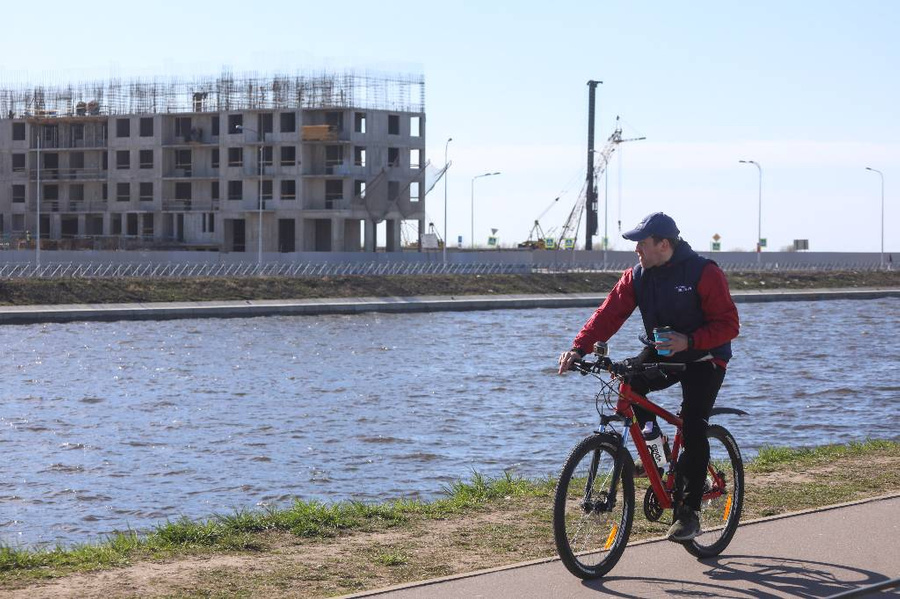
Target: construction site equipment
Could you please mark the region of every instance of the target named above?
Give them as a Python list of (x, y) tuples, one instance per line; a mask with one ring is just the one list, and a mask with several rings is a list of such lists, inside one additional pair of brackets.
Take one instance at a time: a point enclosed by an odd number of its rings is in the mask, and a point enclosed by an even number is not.
[[(583, 189), (577, 200), (558, 237), (557, 245), (566, 249), (574, 249), (577, 239), (578, 231), (588, 198), (588, 182), (586, 181)], [(644, 140), (646, 137), (623, 138), (620, 117), (616, 116), (616, 128), (608, 139), (606, 144), (599, 153), (602, 162), (595, 170), (589, 187), (596, 189), (598, 179), (602, 176), (608, 166), (610, 158), (619, 144), (627, 142)], [(587, 243), (585, 249), (589, 249)]]
[[(561, 197), (556, 197), (550, 204), (538, 217), (535, 221), (527, 240), (518, 244), (518, 249), (554, 249), (556, 246), (555, 240), (544, 232), (540, 224), (540, 219), (544, 217), (548, 211), (556, 205)], [(552, 244), (552, 248), (547, 246)]]

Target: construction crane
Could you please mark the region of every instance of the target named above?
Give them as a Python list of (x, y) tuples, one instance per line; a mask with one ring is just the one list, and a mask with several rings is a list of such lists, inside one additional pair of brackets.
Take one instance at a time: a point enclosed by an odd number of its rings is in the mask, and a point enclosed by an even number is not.
[[(559, 201), (560, 197), (556, 197), (550, 204), (536, 219), (527, 240), (518, 244), (518, 248), (523, 249), (555, 249), (555, 239), (552, 238), (545, 234), (540, 224), (540, 219), (544, 217), (549, 210)], [(551, 245), (554, 247), (549, 247)]]
[[(563, 227), (556, 243), (557, 249), (574, 249), (577, 238), (577, 233), (580, 226), (581, 219), (585, 211), (585, 205), (587, 198), (587, 186), (585, 186)], [(616, 116), (616, 128), (608, 139), (607, 143), (598, 154), (603, 163), (596, 168), (594, 175), (594, 180), (590, 183), (596, 187), (598, 179), (606, 171), (610, 158), (619, 144), (627, 142), (644, 140), (646, 137), (623, 138), (620, 117)]]

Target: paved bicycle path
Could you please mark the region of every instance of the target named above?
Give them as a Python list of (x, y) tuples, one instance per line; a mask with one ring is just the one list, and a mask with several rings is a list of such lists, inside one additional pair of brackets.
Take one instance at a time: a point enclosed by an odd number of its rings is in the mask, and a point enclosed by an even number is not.
[[(721, 556), (699, 561), (679, 546), (665, 540), (654, 540), (628, 546), (621, 560), (605, 578), (597, 581), (583, 581), (571, 575), (557, 559), (528, 563), (476, 574), (353, 595), (359, 597), (376, 595), (393, 599), (489, 597), (493, 599), (533, 597), (564, 598), (611, 596), (616, 597), (668, 597), (680, 595), (737, 598), (756, 597), (827, 597), (900, 577), (900, 494), (886, 497), (749, 523), (740, 527), (730, 545)], [(878, 596), (900, 596), (899, 586)]]

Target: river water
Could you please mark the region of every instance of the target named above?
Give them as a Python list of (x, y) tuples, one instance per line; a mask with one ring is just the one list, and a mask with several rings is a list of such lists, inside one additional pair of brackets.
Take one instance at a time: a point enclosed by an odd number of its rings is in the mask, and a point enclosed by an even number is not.
[[(478, 472), (494, 477), (508, 470), (531, 477), (554, 474), (575, 442), (595, 427), (592, 378), (555, 375), (555, 361), (592, 311), (584, 309), (539, 309), (453, 313), (53, 324), (2, 327), (0, 341), (6, 350), (0, 366), (5, 396), (0, 416), (0, 545), (23, 547), (94, 541), (115, 530), (146, 530), (167, 519), (196, 518), (264, 505), (287, 506), (294, 497), (325, 500), (379, 500), (402, 497), (433, 498), (450, 482)], [(801, 446), (873, 438), (900, 439), (899, 299), (740, 304), (742, 329), (718, 404), (744, 408), (751, 416), (718, 418), (734, 433), (747, 458), (762, 444)], [(612, 356), (621, 358), (638, 352), (639, 319), (634, 316), (611, 342)], [(669, 389), (654, 396), (666, 407), (677, 409), (678, 391)]]

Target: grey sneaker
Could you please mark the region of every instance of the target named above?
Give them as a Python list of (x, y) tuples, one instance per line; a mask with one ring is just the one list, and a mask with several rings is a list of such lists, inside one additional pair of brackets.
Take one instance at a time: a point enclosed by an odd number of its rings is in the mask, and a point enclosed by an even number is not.
[(699, 518), (700, 513), (687, 508), (683, 508), (678, 518), (669, 529), (667, 535), (667, 539), (677, 542), (684, 542), (689, 541), (701, 534)]

